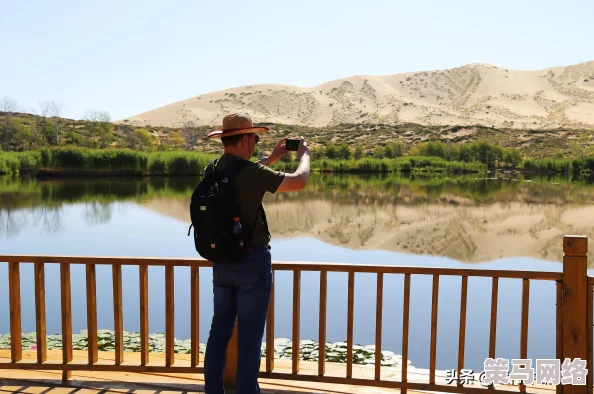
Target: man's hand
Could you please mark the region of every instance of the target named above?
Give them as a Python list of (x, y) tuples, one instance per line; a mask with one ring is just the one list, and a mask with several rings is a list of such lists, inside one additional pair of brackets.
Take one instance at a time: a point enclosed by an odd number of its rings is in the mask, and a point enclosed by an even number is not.
[(310, 155), (310, 149), (306, 141), (305, 141), (303, 137), (301, 137), (301, 139), (297, 154), (298, 159), (301, 159), (306, 153), (309, 157)]
[(275, 162), (285, 155), (289, 153), (290, 152), (286, 150), (286, 147), (285, 142), (287, 138), (285, 137), (280, 140), (274, 148), (268, 159), (268, 163), (271, 164)]

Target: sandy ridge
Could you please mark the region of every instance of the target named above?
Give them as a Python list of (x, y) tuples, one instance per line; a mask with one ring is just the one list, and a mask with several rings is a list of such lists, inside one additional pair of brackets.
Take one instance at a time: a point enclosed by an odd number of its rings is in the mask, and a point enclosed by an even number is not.
[(263, 84), (237, 87), (192, 97), (118, 121), (138, 125), (178, 127), (191, 120), (198, 125), (218, 125), (226, 114), (238, 111), (248, 111), (256, 122), (267, 122), (306, 125), (318, 127), (343, 123), (379, 123), (396, 124), (400, 122), (410, 122), (429, 125), (480, 125), (532, 129), (558, 127), (594, 128), (594, 61), (573, 65), (530, 71), (511, 70), (486, 64), (471, 64), (450, 69), (406, 73), (383, 76), (359, 75), (332, 81), (313, 87)]

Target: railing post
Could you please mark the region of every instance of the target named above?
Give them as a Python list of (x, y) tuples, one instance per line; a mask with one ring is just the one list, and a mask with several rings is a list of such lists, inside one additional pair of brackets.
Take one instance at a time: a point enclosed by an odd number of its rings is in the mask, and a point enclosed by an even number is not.
[(234, 331), (232, 336), (229, 342), (227, 347), (225, 368), (223, 377), (224, 383), (226, 388), (235, 387), (236, 385), (237, 362), (238, 360), (238, 324), (236, 320)]
[[(563, 323), (562, 332), (562, 355), (561, 364), (567, 357), (571, 363), (575, 359), (587, 360), (587, 330), (587, 284), (588, 280), (587, 273), (587, 261), (588, 239), (584, 236), (569, 235), (564, 237), (563, 244), (563, 287), (562, 319)], [(570, 385), (563, 385), (562, 390), (564, 394), (584, 394), (593, 390), (585, 385)], [(587, 365), (588, 371), (590, 374), (593, 366)]]

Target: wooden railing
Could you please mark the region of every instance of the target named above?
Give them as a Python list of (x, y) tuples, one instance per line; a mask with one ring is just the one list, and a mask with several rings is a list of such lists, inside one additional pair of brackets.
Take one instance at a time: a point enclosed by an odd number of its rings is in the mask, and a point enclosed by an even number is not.
[[(458, 361), (458, 372), (464, 367), (468, 289), (468, 277), (492, 277), (490, 320), (489, 357), (495, 358), (499, 278), (522, 279), (520, 358), (527, 358), (529, 297), (530, 283), (535, 280), (556, 282), (556, 358), (587, 359), (588, 375), (587, 386), (557, 386), (557, 392), (584, 393), (592, 390), (592, 318), (594, 279), (587, 277), (587, 237), (567, 236), (563, 239), (563, 272), (433, 268), (373, 265), (274, 262), (272, 272), (291, 271), (293, 276), (292, 364), (290, 373), (276, 372), (274, 354), (274, 314), (275, 292), (273, 287), (267, 316), (265, 368), (259, 376), (274, 379), (295, 380), (394, 388), (399, 388), (405, 393), (407, 389), (449, 392), (477, 392), (485, 389), (473, 386), (437, 384), (436, 376), (438, 297), (440, 278), (444, 276), (461, 276), (461, 292)], [(11, 347), (11, 362), (0, 363), (0, 369), (63, 370), (63, 379), (68, 379), (72, 370), (186, 373), (201, 373), (199, 346), (199, 268), (212, 266), (208, 261), (192, 259), (113, 258), (56, 256), (0, 256), (0, 261), (8, 263)], [(429, 374), (427, 383), (410, 382), (407, 367), (410, 334), (409, 329), (411, 279), (412, 275), (430, 275), (432, 279), (432, 294)], [(375, 366), (373, 379), (353, 377), (354, 313), (355, 281), (358, 273), (376, 273)], [(344, 377), (326, 375), (326, 353), (325, 355), (328, 276), (330, 272), (348, 273), (347, 318), (347, 345), (346, 372)], [(402, 358), (401, 379), (397, 381), (383, 379), (381, 362), (384, 278), (388, 275), (402, 275), (404, 279), (403, 293)], [(301, 307), (301, 273), (320, 272), (319, 291), (319, 354), (317, 375), (300, 373), (299, 349)], [(140, 365), (124, 364), (122, 289), (122, 266), (137, 266), (139, 271), (140, 311)], [(189, 366), (175, 365), (174, 342), (174, 267), (191, 267), (190, 287), (191, 295), (191, 361)], [(149, 364), (148, 299), (148, 266), (165, 266), (165, 365)], [(115, 355), (113, 364), (98, 363), (96, 265), (108, 265), (112, 266)], [(47, 362), (45, 300), (45, 268), (46, 264), (60, 264), (62, 346), (62, 363)], [(86, 266), (86, 292), (88, 339), (88, 363), (73, 362), (70, 267), (76, 263)], [(21, 336), (20, 264), (33, 263), (35, 276), (35, 307), (37, 342), (37, 362), (23, 360)], [(228, 384), (233, 385), (236, 368), (237, 337), (235, 332), (229, 344), (225, 378)], [(526, 387), (520, 384), (519, 391), (526, 391)], [(499, 391), (491, 385), (490, 391)]]

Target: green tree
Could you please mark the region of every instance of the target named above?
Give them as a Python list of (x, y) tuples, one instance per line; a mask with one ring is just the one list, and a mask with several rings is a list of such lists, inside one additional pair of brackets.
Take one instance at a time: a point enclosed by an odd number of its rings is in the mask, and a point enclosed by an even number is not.
[(165, 139), (165, 149), (163, 150), (181, 150), (185, 147), (186, 143), (185, 139), (183, 137), (180, 132), (179, 132), (173, 131), (175, 132), (170, 132)]
[(583, 157), (590, 156), (594, 154), (594, 147), (590, 145), (591, 137), (587, 132), (583, 132), (575, 139), (570, 143), (571, 148), (573, 157)]
[(380, 159), (384, 157), (384, 149), (383, 149), (380, 147), (376, 147), (373, 153), (373, 157), (376, 158)]
[(398, 142), (393, 145), (394, 154), (394, 158), (401, 157), (403, 156), (403, 149), (402, 144)]
[(115, 137), (114, 132), (113, 134), (114, 128), (110, 116), (106, 111), (89, 111), (85, 117), (86, 122), (85, 133), (83, 134), (85, 138), (85, 145), (90, 147), (99, 148), (106, 148), (114, 141)]
[(337, 156), (337, 150), (335, 145), (331, 143), (329, 143), (325, 148), (325, 156), (330, 159), (335, 159)]
[(522, 155), (520, 151), (516, 149), (505, 149), (504, 152), (503, 157), (503, 161), (513, 168), (517, 168), (522, 163), (523, 159)]
[(128, 145), (131, 149), (143, 151), (150, 151), (154, 149), (155, 142), (153, 136), (144, 128), (132, 130), (126, 133), (126, 141)]
[(349, 144), (343, 143), (338, 147), (337, 154), (337, 158), (346, 160), (350, 159), (352, 153), (348, 145)]
[(361, 159), (363, 155), (363, 148), (359, 145), (357, 145), (356, 149), (355, 147), (354, 158), (357, 160)]

